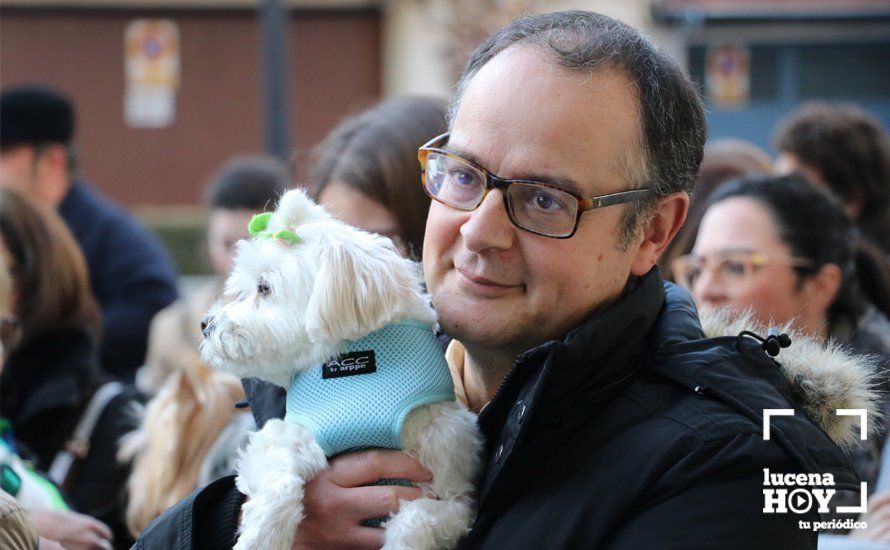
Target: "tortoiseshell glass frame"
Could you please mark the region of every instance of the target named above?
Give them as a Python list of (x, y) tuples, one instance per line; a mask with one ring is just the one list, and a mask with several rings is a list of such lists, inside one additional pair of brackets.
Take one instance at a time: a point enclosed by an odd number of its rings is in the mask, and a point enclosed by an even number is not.
[[(482, 203), (491, 189), (498, 189), (502, 191), (505, 209), (511, 222), (517, 227), (525, 231), (541, 236), (558, 239), (566, 239), (572, 237), (577, 231), (581, 216), (584, 212), (613, 205), (627, 203), (646, 198), (654, 192), (651, 188), (645, 188), (586, 198), (565, 189), (558, 185), (552, 183), (529, 180), (500, 178), (477, 164), (441, 148), (448, 140), (450, 133), (445, 133), (434, 138), (420, 148), (418, 152), (418, 159), (421, 165), (423, 188), (430, 198), (455, 209), (467, 211), (473, 211)], [(553, 235), (539, 232), (523, 226), (515, 219), (509, 202), (507, 190), (512, 183), (519, 183), (550, 188), (567, 194), (576, 199), (578, 206), (572, 231), (565, 235)], [(449, 157), (479, 170), (486, 178), (486, 188), (473, 208), (462, 208), (441, 200), (429, 191), (426, 179), (426, 163), (428, 156), (432, 152)]]

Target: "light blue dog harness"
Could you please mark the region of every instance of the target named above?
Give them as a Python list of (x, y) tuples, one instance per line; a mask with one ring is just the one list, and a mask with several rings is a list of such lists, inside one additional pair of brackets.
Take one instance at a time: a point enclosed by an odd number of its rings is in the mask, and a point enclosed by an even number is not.
[(441, 348), (434, 333), (427, 325), (413, 320), (403, 320), (386, 326), (350, 344), (346, 352), (322, 365), (296, 374), (287, 392), (285, 421), (299, 423), (311, 431), (328, 458), (347, 451), (372, 447), (401, 449), (401, 429), (406, 416), (416, 407), (436, 402), (455, 399), (453, 382)]

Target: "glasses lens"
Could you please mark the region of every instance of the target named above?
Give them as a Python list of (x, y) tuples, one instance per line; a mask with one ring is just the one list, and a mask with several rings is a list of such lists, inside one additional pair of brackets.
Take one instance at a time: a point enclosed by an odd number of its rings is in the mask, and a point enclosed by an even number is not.
[(701, 258), (693, 256), (683, 256), (678, 258), (673, 262), (672, 269), (676, 281), (681, 285), (691, 290), (701, 274)]
[(732, 296), (744, 291), (751, 280), (753, 269), (749, 258), (743, 254), (719, 255), (714, 256), (702, 256), (688, 255), (677, 258), (671, 266), (676, 282), (692, 291), (699, 280), (706, 268), (710, 278), (710, 284), (719, 289), (727, 295)]
[(486, 187), (486, 179), (485, 174), (476, 168), (454, 157), (434, 152), (430, 152), (427, 157), (424, 169), (424, 185), (431, 197), (452, 207), (464, 210), (474, 210), (479, 204), (480, 200), (484, 195)]
[(514, 221), (521, 227), (547, 236), (560, 237), (567, 236), (573, 233), (577, 219), (578, 201), (573, 195), (557, 189), (537, 184), (513, 182), (508, 189), (508, 201)]
[(728, 294), (733, 295), (745, 290), (748, 285), (751, 281), (751, 277), (753, 270), (750, 258), (746, 255), (732, 255), (717, 259), (717, 263), (716, 270), (725, 290)]

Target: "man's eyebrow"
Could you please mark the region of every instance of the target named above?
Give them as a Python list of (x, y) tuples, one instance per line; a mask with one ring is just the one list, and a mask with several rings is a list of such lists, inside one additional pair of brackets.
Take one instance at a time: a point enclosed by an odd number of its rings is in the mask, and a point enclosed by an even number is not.
[[(571, 178), (533, 173), (528, 173), (517, 177), (508, 178), (512, 180), (526, 180), (550, 184), (556, 187), (581, 197), (586, 197), (587, 193), (583, 190), (581, 186)], [(442, 149), (471, 162), (479, 167), (487, 169), (477, 156), (472, 153), (447, 144)]]

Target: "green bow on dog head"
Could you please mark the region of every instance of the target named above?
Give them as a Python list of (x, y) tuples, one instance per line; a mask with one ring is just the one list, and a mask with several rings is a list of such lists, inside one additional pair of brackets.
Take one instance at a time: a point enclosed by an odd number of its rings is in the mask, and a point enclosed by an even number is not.
[(251, 236), (258, 238), (264, 238), (277, 239), (294, 244), (298, 244), (302, 241), (296, 234), (289, 230), (283, 229), (276, 232), (268, 231), (267, 228), (269, 221), (273, 214), (269, 212), (265, 213), (254, 215), (248, 225), (248, 231)]

